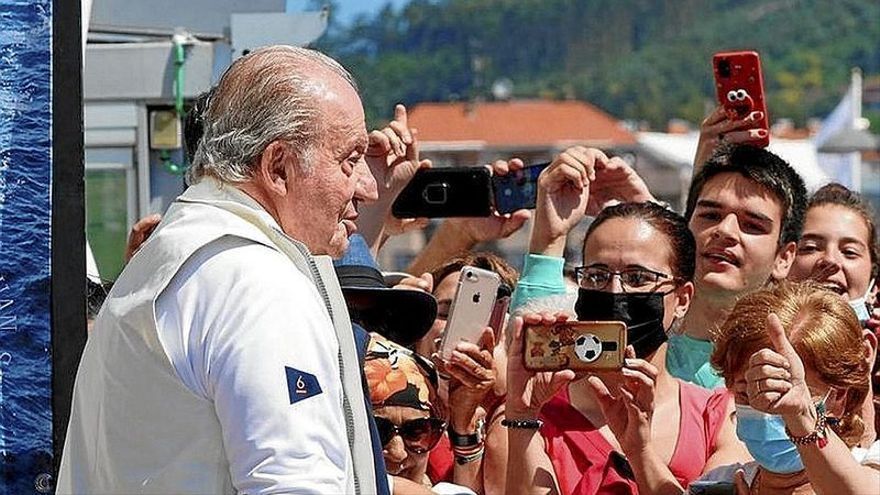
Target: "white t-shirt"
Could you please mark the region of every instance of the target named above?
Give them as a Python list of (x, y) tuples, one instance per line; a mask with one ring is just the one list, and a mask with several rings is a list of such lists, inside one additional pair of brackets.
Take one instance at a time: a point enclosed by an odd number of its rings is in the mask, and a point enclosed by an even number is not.
[(238, 238), (224, 237), (200, 249), (187, 261), (155, 303), (159, 339), (179, 379), (195, 394), (212, 402), (222, 430), (224, 448), (235, 490), (248, 493), (344, 493), (348, 474), (352, 468), (343, 413), (337, 342), (333, 333), (332, 322), (315, 287), (281, 252)]
[[(759, 465), (755, 460), (744, 464), (738, 463), (718, 467), (702, 476), (698, 481), (734, 482), (734, 477), (737, 470), (743, 469), (745, 476), (746, 482), (751, 486), (758, 472)], [(876, 441), (867, 449), (855, 447), (851, 450), (856, 461), (863, 465), (870, 465), (874, 467), (880, 468), (880, 441)]]

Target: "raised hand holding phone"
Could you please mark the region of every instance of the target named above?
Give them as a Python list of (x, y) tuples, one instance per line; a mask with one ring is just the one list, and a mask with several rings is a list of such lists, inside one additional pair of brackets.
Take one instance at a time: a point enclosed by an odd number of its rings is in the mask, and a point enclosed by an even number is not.
[(564, 386), (571, 382), (575, 377), (574, 371), (568, 369), (552, 372), (534, 372), (526, 369), (524, 365), (524, 327), (532, 325), (550, 325), (567, 321), (568, 317), (563, 314), (554, 315), (550, 314), (528, 313), (511, 319), (511, 326), (509, 330), (514, 334), (508, 351), (507, 378), (508, 391), (505, 412), (507, 418), (512, 420), (527, 419), (535, 419), (543, 405), (548, 401)]

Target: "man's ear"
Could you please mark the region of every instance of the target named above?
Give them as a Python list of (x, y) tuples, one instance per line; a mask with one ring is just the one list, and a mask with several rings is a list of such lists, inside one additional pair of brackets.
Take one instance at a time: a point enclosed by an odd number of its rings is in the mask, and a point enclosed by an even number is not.
[(257, 181), (266, 189), (275, 195), (286, 196), (290, 190), (290, 180), (297, 169), (297, 158), (287, 143), (276, 140), (267, 145), (258, 159), (256, 177)]
[(782, 280), (787, 277), (795, 259), (797, 251), (797, 244), (794, 242), (789, 242), (780, 248), (777, 252), (771, 276), (775, 280)]

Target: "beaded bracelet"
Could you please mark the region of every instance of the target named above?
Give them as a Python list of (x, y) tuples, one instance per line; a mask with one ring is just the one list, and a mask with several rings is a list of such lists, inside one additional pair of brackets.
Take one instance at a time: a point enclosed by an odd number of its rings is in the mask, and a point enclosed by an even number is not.
[(511, 420), (506, 418), (501, 421), (502, 426), (509, 428), (520, 429), (539, 429), (543, 425), (543, 421), (538, 419), (516, 420)]
[(784, 429), (790, 441), (796, 445), (809, 445), (815, 442), (820, 449), (824, 448), (827, 443), (827, 436), (826, 432), (827, 418), (823, 410), (817, 409), (817, 418), (816, 425), (813, 431), (807, 435), (803, 436), (794, 436), (787, 427)]
[(478, 460), (482, 458), (484, 454), (484, 447), (482, 446), (471, 454), (465, 455), (461, 455), (456, 452), (455, 456), (455, 460), (457, 464), (462, 465)]

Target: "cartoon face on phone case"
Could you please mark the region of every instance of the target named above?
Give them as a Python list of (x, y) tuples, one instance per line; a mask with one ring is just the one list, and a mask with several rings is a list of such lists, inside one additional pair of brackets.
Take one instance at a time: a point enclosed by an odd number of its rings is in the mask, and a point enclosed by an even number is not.
[(731, 90), (727, 93), (727, 104), (725, 104), (725, 110), (731, 120), (736, 120), (743, 119), (750, 115), (755, 108), (755, 104), (754, 100), (749, 94), (747, 90), (743, 88)]

